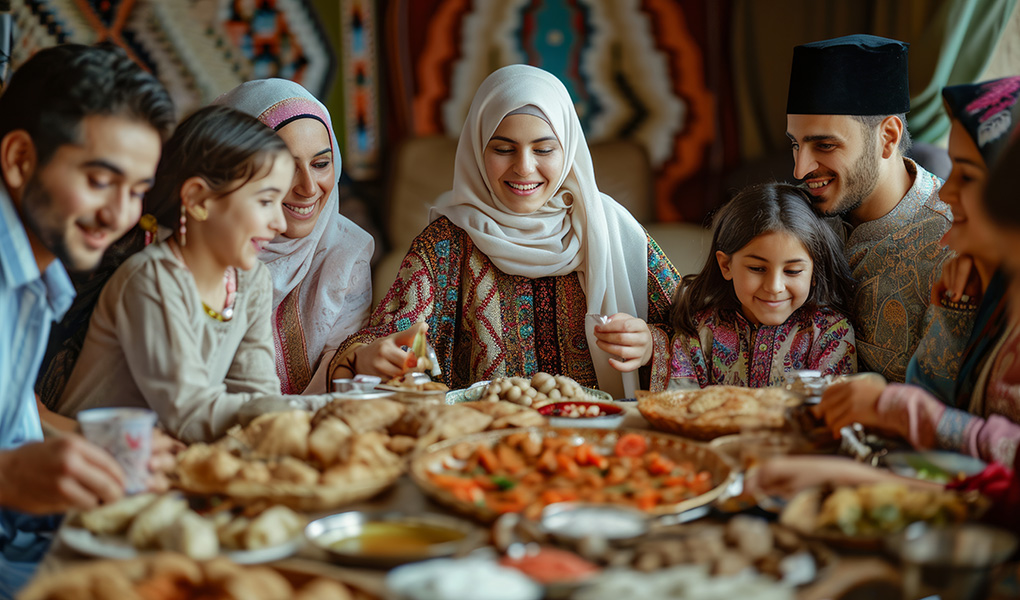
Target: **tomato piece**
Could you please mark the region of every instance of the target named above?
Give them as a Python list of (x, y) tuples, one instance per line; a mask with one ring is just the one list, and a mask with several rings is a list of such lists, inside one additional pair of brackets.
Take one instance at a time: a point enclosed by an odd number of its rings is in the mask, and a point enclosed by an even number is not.
[(634, 433), (629, 433), (621, 436), (617, 442), (614, 449), (617, 456), (624, 457), (641, 457), (647, 450), (647, 439), (642, 435)]
[(477, 451), (479, 459), (479, 463), (488, 473), (493, 474), (500, 470), (501, 466), (497, 457), (493, 450), (484, 445), (480, 445)]
[(671, 473), (676, 466), (674, 462), (663, 456), (658, 454), (648, 463), (648, 471), (653, 475), (667, 475)]

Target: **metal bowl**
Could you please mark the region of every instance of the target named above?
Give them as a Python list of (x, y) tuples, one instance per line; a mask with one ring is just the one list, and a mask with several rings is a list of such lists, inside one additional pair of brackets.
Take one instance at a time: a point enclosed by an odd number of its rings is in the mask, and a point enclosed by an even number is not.
[[(348, 511), (319, 519), (308, 524), (305, 529), (305, 535), (311, 544), (323, 550), (336, 562), (357, 566), (384, 568), (390, 568), (403, 564), (433, 558), (446, 557), (468, 551), (480, 544), (482, 532), (473, 524), (457, 518), (429, 513), (412, 515), (396, 512), (380, 512)], [(393, 529), (394, 537), (403, 529), (406, 533), (419, 532), (424, 528), (441, 533), (450, 539), (429, 544), (420, 550), (401, 550), (388, 543), (382, 551), (366, 551), (355, 541), (350, 549), (336, 547), (337, 543), (346, 540), (353, 540), (364, 534), (367, 528), (374, 524), (385, 524)], [(385, 539), (385, 535), (373, 536)]]
[(918, 598), (940, 593), (942, 598), (971, 599), (985, 598), (997, 568), (1009, 558), (1017, 548), (1018, 538), (1010, 532), (975, 523), (966, 523), (952, 527), (938, 528), (919, 522), (886, 539), (887, 547), (902, 563), (905, 597)]

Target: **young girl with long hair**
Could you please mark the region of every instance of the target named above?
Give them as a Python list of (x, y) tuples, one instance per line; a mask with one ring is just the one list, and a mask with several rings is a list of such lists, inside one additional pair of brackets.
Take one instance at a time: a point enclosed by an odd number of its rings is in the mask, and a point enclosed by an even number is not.
[(273, 287), (267, 268), (256, 258), (262, 248), (286, 228), (281, 206), (294, 174), (294, 161), (282, 139), (255, 118), (227, 107), (206, 107), (182, 122), (165, 146), (152, 189), (146, 196), (146, 206), (178, 205), (180, 211), (164, 211), (161, 224), (173, 232), (169, 238), (153, 243), (124, 262), (104, 286), (91, 319), (82, 351), (58, 403), (58, 412), (70, 417), (87, 408), (118, 406), (144, 406), (157, 412), (163, 428), (185, 442), (214, 440), (238, 421), (242, 409), (255, 413), (284, 406), (313, 408), (324, 403), (330, 396), (281, 396), (274, 359), (271, 324)]
[(770, 183), (745, 189), (717, 212), (710, 255), (700, 273), (686, 277), (676, 292), (671, 315), (674, 328), (670, 377), (689, 379), (703, 386), (718, 384), (764, 387), (784, 382), (788, 372), (807, 369), (818, 370), (825, 374), (844, 374), (857, 372), (853, 329), (844, 309), (851, 297), (852, 279), (838, 239), (832, 230), (813, 213), (807, 194), (791, 185)]

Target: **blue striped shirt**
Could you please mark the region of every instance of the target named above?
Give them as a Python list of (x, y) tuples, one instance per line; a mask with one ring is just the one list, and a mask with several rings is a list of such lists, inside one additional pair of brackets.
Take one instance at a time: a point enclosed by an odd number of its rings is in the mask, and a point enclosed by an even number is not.
[[(42, 439), (42, 431), (33, 389), (47, 343), (51, 324), (66, 312), (74, 298), (74, 289), (69, 277), (59, 261), (54, 260), (44, 272), (40, 272), (31, 249), (26, 231), (5, 187), (0, 183), (0, 443), (0, 451)], [(0, 598), (11, 597), (33, 573), (36, 565), (48, 548), (52, 531), (57, 521), (54, 517), (43, 518), (30, 516), (8, 510), (0, 510)]]

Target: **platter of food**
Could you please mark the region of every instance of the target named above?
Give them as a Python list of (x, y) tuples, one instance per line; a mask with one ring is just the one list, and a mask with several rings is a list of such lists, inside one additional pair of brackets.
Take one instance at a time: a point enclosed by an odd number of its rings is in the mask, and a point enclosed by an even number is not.
[(276, 600), (282, 598), (298, 600), (378, 600), (378, 596), (366, 592), (359, 585), (348, 583), (339, 577), (317, 576), (284, 567), (240, 566), (224, 556), (200, 562), (178, 553), (162, 552), (125, 560), (103, 560), (70, 567), (61, 571), (59, 576), (41, 576), (32, 581), (17, 597), (23, 600), (55, 600), (67, 598), (88, 598), (94, 600), (122, 600), (130, 598), (143, 598), (147, 600), (184, 600), (196, 598), (243, 598), (247, 600)]
[(888, 468), (898, 475), (944, 484), (954, 481), (961, 480), (981, 472), (987, 467), (986, 463), (978, 458), (958, 453), (945, 451), (896, 451), (883, 456), (883, 461)]
[(569, 377), (540, 372), (530, 377), (498, 377), (488, 382), (480, 382), (465, 389), (452, 391), (447, 394), (445, 401), (449, 404), (472, 401), (507, 401), (538, 409), (547, 404), (562, 401), (570, 401), (613, 402), (612, 396), (605, 392), (582, 386)]
[(780, 514), (780, 522), (807, 538), (843, 547), (872, 550), (880, 549), (884, 538), (916, 522), (923, 522), (938, 526), (955, 524), (978, 518), (988, 507), (987, 500), (974, 492), (962, 493), (950, 490), (913, 486), (894, 482), (853, 486), (827, 487), (805, 490), (793, 497)]
[(195, 494), (218, 494), (246, 503), (261, 501), (284, 505), (299, 511), (329, 510), (345, 504), (370, 498), (393, 484), (403, 471), (403, 459), (385, 429), (404, 415), (403, 403), (377, 398), (373, 400), (337, 400), (313, 414), (301, 410), (264, 414), (243, 428), (236, 427), (215, 444), (193, 444), (179, 455), (175, 474), (177, 487)]
[(432, 445), (417, 454), (411, 464), (411, 475), (417, 485), (429, 496), (463, 514), (488, 523), (506, 512), (538, 513), (547, 504), (582, 499), (590, 502), (616, 504), (636, 507), (650, 514), (674, 514), (706, 504), (717, 498), (730, 482), (731, 470), (730, 464), (712, 449), (655, 431), (534, 428), (479, 433)]
[(750, 430), (781, 429), (787, 426), (787, 409), (801, 403), (802, 399), (780, 388), (749, 388), (719, 385), (696, 390), (670, 390), (659, 392), (637, 391), (638, 409), (654, 428), (694, 439), (706, 441), (725, 435), (735, 434)]
[(193, 494), (223, 496), (244, 504), (261, 502), (284, 505), (302, 512), (326, 511), (373, 497), (394, 483), (406, 469), (406, 457), (416, 450), (446, 439), (489, 430), (544, 425), (547, 420), (533, 409), (507, 402), (486, 403), (473, 402), (450, 405), (438, 403), (408, 403), (385, 399), (348, 400), (338, 398), (312, 414), (305, 411), (288, 411), (261, 415), (246, 426), (233, 428), (221, 439), (212, 444), (193, 444), (179, 455), (174, 475), (176, 487)]
[[(500, 552), (510, 552), (512, 545), (555, 545), (567, 550), (580, 553), (600, 567), (625, 567), (646, 573), (687, 565), (702, 565), (713, 576), (733, 575), (751, 569), (766, 577), (793, 586), (803, 585), (817, 579), (821, 572), (836, 563), (837, 556), (823, 544), (802, 539), (797, 533), (781, 525), (751, 515), (736, 515), (725, 523), (704, 520), (680, 525), (660, 524), (658, 519), (643, 519), (643, 526), (635, 527), (619, 518), (628, 514), (615, 507), (602, 506), (602, 512), (590, 515), (599, 517), (580, 527), (564, 536), (563, 529), (551, 521), (549, 517), (564, 516), (574, 511), (569, 508), (564, 512), (551, 512), (569, 503), (547, 506), (539, 523), (533, 523), (516, 515), (503, 515), (493, 528), (493, 539)], [(595, 505), (578, 505), (583, 509), (597, 509)]]
[(208, 559), (222, 554), (239, 564), (255, 564), (279, 560), (295, 553), (302, 543), (301, 533), (307, 520), (284, 506), (277, 506), (248, 511), (218, 509), (214, 512), (193, 508), (199, 501), (191, 501), (178, 493), (173, 492), (165, 494), (138, 494), (92, 510), (69, 515), (58, 534), (62, 542), (72, 549), (84, 555), (103, 558), (132, 558), (146, 552), (161, 551), (175, 551), (195, 559)]

